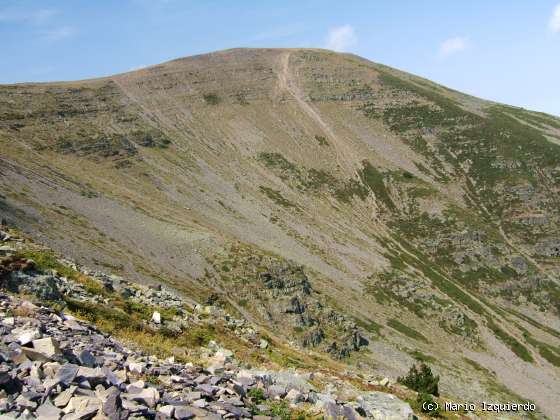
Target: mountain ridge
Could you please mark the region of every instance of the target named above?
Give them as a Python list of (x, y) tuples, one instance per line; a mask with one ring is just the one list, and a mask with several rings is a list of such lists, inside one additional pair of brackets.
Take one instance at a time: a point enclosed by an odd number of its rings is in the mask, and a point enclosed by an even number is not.
[[(0, 85), (0, 141), (5, 152), (0, 169), (3, 192), (0, 211), (7, 219), (59, 251), (69, 252), (76, 259), (129, 275), (141, 282), (165, 282), (200, 299), (216, 289), (226, 301), (283, 335), (301, 342), (322, 328), (324, 351), (338, 336), (327, 316), (315, 310), (301, 289), (289, 293), (303, 305), (297, 310), (272, 305), (259, 275), (290, 260), (302, 267), (321, 303), (362, 325), (382, 324), (383, 338), (370, 339), (369, 352), (357, 351), (358, 362), (393, 375), (403, 373), (415, 348), (439, 359), (445, 385), (463, 398), (487, 389), (457, 353), (459, 349), (477, 363), (497, 371), (497, 381), (553, 410), (559, 342), (552, 331), (559, 332), (556, 246), (558, 231), (556, 204), (560, 127), (557, 118), (473, 98), (393, 69), (350, 56), (319, 50), (233, 50), (176, 60), (130, 73), (68, 85)], [(298, 278), (298, 270), (291, 268), (283, 276)]]

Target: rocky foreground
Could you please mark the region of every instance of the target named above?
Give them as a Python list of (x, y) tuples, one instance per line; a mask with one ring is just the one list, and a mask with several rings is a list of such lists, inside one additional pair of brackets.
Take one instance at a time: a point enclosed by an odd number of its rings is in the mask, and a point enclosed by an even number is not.
[[(64, 297), (100, 304), (109, 300), (106, 295), (96, 295), (92, 290), (53, 271), (45, 273), (31, 260), (18, 258), (16, 252), (22, 246), (6, 232), (0, 231), (0, 238), (5, 244), (0, 249), (2, 265), (0, 284), (7, 293), (0, 293), (0, 414), (0, 418), (80, 419), (171, 418), (179, 419), (202, 418), (304, 418), (317, 417), (357, 419), (363, 417), (379, 419), (409, 419), (415, 417), (411, 407), (391, 394), (374, 391), (365, 392), (349, 387), (344, 393), (348, 398), (342, 398), (335, 382), (320, 372), (270, 371), (244, 368), (235, 358), (233, 353), (212, 341), (206, 346), (207, 364), (179, 363), (174, 357), (162, 358), (146, 354), (102, 332), (93, 325), (43, 303), (57, 301)], [(98, 275), (98, 281), (106, 289), (115, 290), (138, 302), (155, 303), (163, 307), (184, 304), (180, 297), (168, 291), (135, 287), (119, 278)], [(163, 323), (168, 322), (167, 328), (187, 328), (180, 310), (174, 320), (164, 321), (160, 312), (154, 311), (149, 322), (154, 329), (163, 328)], [(257, 346), (265, 347), (269, 344), (241, 321), (227, 318), (236, 325), (241, 340), (257, 340)], [(198, 311), (208, 312), (207, 307), (197, 306)], [(328, 385), (318, 389), (319, 381)]]

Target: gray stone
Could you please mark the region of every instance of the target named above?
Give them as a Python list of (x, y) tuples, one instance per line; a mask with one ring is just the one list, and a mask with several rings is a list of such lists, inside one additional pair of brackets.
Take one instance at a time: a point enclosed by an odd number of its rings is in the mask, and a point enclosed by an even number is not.
[(71, 385), (70, 387), (65, 390), (56, 397), (54, 401), (54, 405), (57, 407), (65, 407), (73, 396), (75, 391), (78, 387), (74, 385)]
[(209, 405), (208, 404), (205, 399), (200, 399), (193, 402), (192, 405), (197, 408), (205, 408)]
[(80, 366), (77, 373), (77, 377), (82, 381), (88, 381), (89, 384), (95, 386), (96, 384), (104, 382), (106, 380), (106, 376), (102, 369), (98, 368), (91, 368), (84, 366)]
[(55, 377), (63, 384), (68, 385), (74, 381), (79, 370), (79, 366), (72, 364), (68, 363), (60, 367)]
[(62, 410), (66, 413), (72, 414), (69, 418), (75, 420), (88, 419), (94, 417), (98, 412), (101, 407), (102, 403), (98, 398), (89, 396), (73, 396), (70, 400), (68, 405)]
[(182, 406), (176, 406), (174, 412), (174, 418), (178, 420), (187, 420), (192, 418), (195, 417), (195, 413), (191, 408)]
[(157, 409), (157, 412), (168, 418), (173, 418), (174, 410), (175, 412), (175, 407), (172, 405), (163, 405)]
[(409, 404), (399, 399), (395, 395), (374, 391), (360, 396), (356, 400), (362, 410), (370, 417), (381, 420), (397, 420), (410, 419), (414, 418), (414, 413)]
[(87, 350), (82, 350), (77, 358), (80, 360), (81, 365), (92, 368), (96, 366), (96, 360), (94, 356)]
[(34, 409), (37, 407), (37, 403), (27, 398), (22, 394), (21, 394), (16, 398), (15, 403), (16, 401), (17, 405), (23, 408)]
[(44, 362), (49, 361), (51, 360), (49, 356), (46, 355), (31, 348), (23, 347), (22, 348), (22, 353), (28, 360), (35, 361), (40, 361)]
[(286, 395), (284, 398), (293, 404), (297, 404), (305, 401), (305, 397), (303, 393), (296, 389), (291, 389)]
[(134, 401), (141, 402), (150, 407), (154, 407), (159, 400), (160, 396), (158, 391), (154, 388), (146, 388), (135, 394), (129, 394), (128, 397)]
[(112, 387), (106, 395), (102, 407), (102, 411), (109, 419), (114, 420), (119, 420), (122, 408), (122, 402), (120, 396), (120, 392), (116, 387)]
[(344, 405), (342, 409), (342, 414), (345, 419), (350, 420), (359, 420), (361, 417), (352, 406), (348, 405)]
[(283, 386), (274, 384), (267, 389), (267, 393), (270, 399), (274, 399), (278, 397), (280, 398), (284, 396), (286, 393), (286, 388)]
[(33, 340), (33, 347), (37, 352), (41, 353), (50, 358), (56, 355), (61, 354), (61, 350), (60, 349), (59, 344), (54, 338), (50, 337), (45, 338)]
[(35, 328), (31, 329), (28, 329), (21, 331), (17, 333), (17, 340), (19, 344), (24, 345), (31, 343), (34, 340), (41, 338), (41, 334), (40, 330), (39, 330)]
[[(340, 410), (336, 403), (330, 402), (328, 402), (323, 405), (324, 415), (325, 419), (336, 420), (338, 420), (340, 416)], [(374, 417), (376, 420), (378, 419)]]
[(46, 420), (58, 420), (62, 412), (59, 408), (55, 407), (50, 400), (46, 400), (41, 406), (39, 406), (35, 413), (38, 418)]

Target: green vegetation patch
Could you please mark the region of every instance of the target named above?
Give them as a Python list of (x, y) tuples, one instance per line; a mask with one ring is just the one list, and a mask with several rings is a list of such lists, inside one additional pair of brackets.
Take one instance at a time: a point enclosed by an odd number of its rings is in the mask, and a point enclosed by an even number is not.
[(213, 93), (206, 93), (208, 94), (204, 94), (203, 97), (204, 101), (209, 105), (216, 105), (220, 103), (221, 101), (221, 99), (217, 94)]
[(362, 163), (363, 167), (359, 172), (360, 179), (364, 185), (371, 189), (377, 198), (382, 201), (389, 210), (396, 211), (396, 207), (390, 196), (390, 195), (384, 183), (383, 175), (372, 165), (368, 161), (364, 160)]
[(540, 341), (531, 336), (529, 332), (521, 327), (523, 331), (523, 335), (526, 341), (538, 350), (540, 355), (546, 360), (550, 363), (555, 366), (560, 367), (560, 348), (556, 347)]
[(437, 360), (433, 357), (425, 354), (419, 350), (415, 350), (411, 352), (410, 351), (411, 356), (418, 361), (424, 363), (433, 363)]
[(524, 361), (534, 363), (534, 359), (531, 354), (524, 345), (520, 343), (517, 339), (507, 333), (499, 327), (490, 319), (488, 319), (488, 326), (489, 328), (499, 340), (503, 342), (511, 351)]
[(369, 193), (369, 188), (360, 181), (355, 179), (343, 180), (338, 179), (326, 170), (313, 168), (307, 169), (298, 167), (283, 156), (282, 154), (274, 152), (263, 152), (258, 155), (258, 159), (263, 162), (267, 167), (275, 170), (280, 178), (285, 181), (290, 180), (294, 183), (296, 188), (302, 191), (321, 192), (326, 192), (331, 194), (341, 203), (349, 204), (354, 197), (365, 200)]
[[(145, 305), (137, 304), (127, 301), (114, 301), (111, 305), (95, 304), (68, 299), (64, 299), (68, 309), (77, 316), (94, 324), (103, 331), (126, 340), (131, 340), (143, 349), (164, 358), (174, 354), (176, 349), (205, 346), (217, 336), (213, 325), (195, 326), (179, 333), (163, 328), (156, 330), (151, 329), (145, 322), (147, 312), (152, 313), (154, 309)], [(164, 316), (170, 316), (167, 312)]]
[(283, 207), (288, 208), (292, 208), (297, 209), (297, 205), (296, 205), (290, 201), (283, 197), (280, 191), (261, 185), (259, 188), (260, 191), (277, 204)]
[(287, 172), (294, 174), (299, 174), (300, 172), (296, 165), (286, 159), (282, 154), (274, 152), (263, 152), (258, 155), (258, 159), (264, 162), (267, 167), (272, 168), (276, 168), (282, 171)]
[(61, 275), (77, 282), (81, 284), (88, 293), (104, 296), (108, 293), (107, 292), (101, 283), (96, 281), (85, 275), (75, 270), (60, 263), (57, 258), (52, 252), (44, 251), (31, 251), (29, 250), (18, 253), (21, 257), (33, 260), (38, 268), (45, 270), (54, 270)]
[(419, 332), (408, 326), (395, 319), (389, 319), (387, 323), (388, 326), (401, 333), (415, 340), (424, 342), (429, 344), (429, 340), (423, 335)]

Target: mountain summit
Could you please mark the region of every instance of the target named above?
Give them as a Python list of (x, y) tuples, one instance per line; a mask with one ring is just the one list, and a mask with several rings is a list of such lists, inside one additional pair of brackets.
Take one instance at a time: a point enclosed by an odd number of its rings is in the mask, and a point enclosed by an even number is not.
[(303, 351), (324, 353), (344, 365), (393, 377), (402, 376), (415, 360), (429, 361), (441, 376), (440, 389), (462, 400), (531, 399), (547, 414), (558, 413), (560, 381), (560, 198), (560, 118), (481, 100), (356, 56), (315, 49), (236, 49), (185, 58), (110, 77), (75, 82), (0, 85), (0, 216), (68, 258), (147, 284), (164, 284), (195, 300), (211, 300)]

